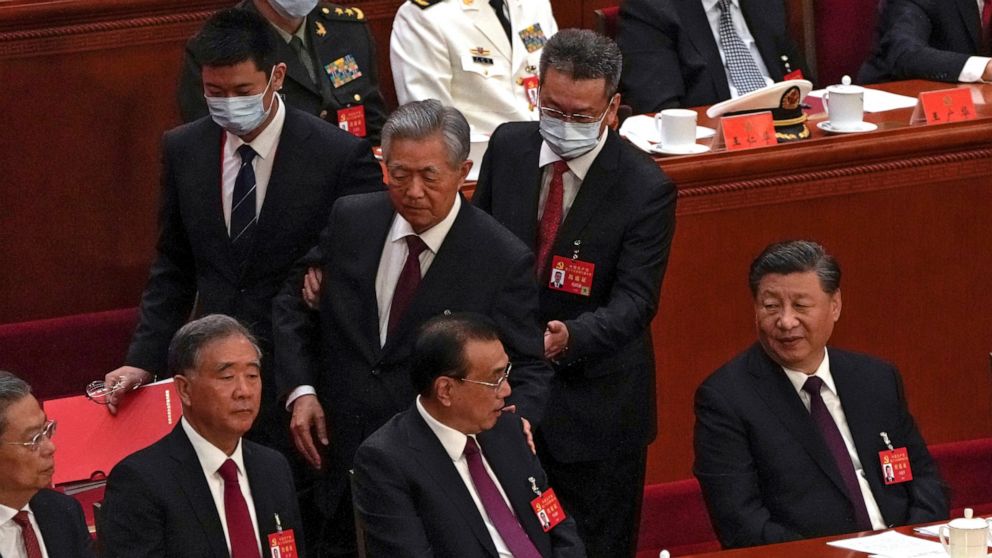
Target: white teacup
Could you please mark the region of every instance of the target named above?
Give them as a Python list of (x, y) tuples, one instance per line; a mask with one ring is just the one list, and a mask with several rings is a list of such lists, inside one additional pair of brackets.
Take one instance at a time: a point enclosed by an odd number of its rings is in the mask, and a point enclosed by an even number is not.
[(661, 147), (666, 148), (680, 148), (694, 145), (696, 140), (696, 130), (697, 114), (694, 110), (682, 109), (665, 109), (655, 115), (655, 123), (661, 139)]
[(838, 130), (848, 130), (855, 129), (862, 124), (864, 112), (864, 88), (851, 84), (850, 76), (844, 76), (843, 84), (828, 86), (823, 98), (829, 115), (831, 127)]
[(992, 529), (986, 520), (972, 517), (974, 511), (970, 508), (965, 508), (964, 517), (951, 520), (948, 525), (942, 525), (939, 529), (940, 540), (945, 550), (951, 558), (986, 558), (988, 551), (988, 546), (992, 539)]

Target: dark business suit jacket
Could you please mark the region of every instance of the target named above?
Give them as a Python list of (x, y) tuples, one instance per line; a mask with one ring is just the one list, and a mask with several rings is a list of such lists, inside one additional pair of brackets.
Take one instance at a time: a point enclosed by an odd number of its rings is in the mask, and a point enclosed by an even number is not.
[[(730, 98), (730, 91), (718, 44), (715, 40), (701, 0), (624, 0), (621, 7), (617, 41), (624, 55), (621, 91), (625, 102), (637, 113), (656, 112), (666, 108), (710, 105)], [(813, 79), (802, 57), (789, 36), (783, 0), (740, 0), (744, 18), (773, 81), (782, 81), (787, 71), (782, 57), (786, 57), (792, 70), (802, 69), (805, 79)]]
[(532, 276), (533, 258), (528, 249), (493, 219), (464, 201), (450, 230), (393, 334), (380, 346), (375, 281), (384, 244), (395, 212), (386, 192), (341, 198), (335, 205), (319, 246), (324, 259), (318, 334), (314, 333), (312, 315), (300, 299), (301, 273), (291, 278), (275, 303), (278, 384), (282, 395), (301, 385), (314, 385), (328, 415), (331, 440), (327, 479), (328, 499), (335, 504), (344, 486), (358, 444), (395, 414), (406, 408), (416, 395), (409, 376), (409, 362), (418, 327), (429, 319), (446, 312), (478, 312), (495, 320), (513, 365), (511, 403), (518, 405), (517, 413), (537, 424), (544, 408), (551, 369), (543, 362), (543, 336), (537, 320), (538, 299)]
[[(196, 301), (197, 314), (223, 313), (243, 321), (257, 337), (267, 358), (271, 351), (271, 304), (297, 259), (315, 245), (334, 201), (341, 195), (383, 188), (381, 172), (368, 143), (298, 110), (286, 107), (286, 116), (264, 202), (257, 223), (253, 248), (244, 270), (239, 265), (226, 228), (222, 206), (220, 169), (223, 132), (208, 116), (165, 133), (157, 253), (141, 302), (139, 323), (128, 351), (126, 362), (160, 375), (165, 374), (168, 344), (176, 331), (189, 319)], [(269, 417), (274, 412), (275, 396), (273, 375), (265, 372), (263, 379), (262, 417)]]
[[(696, 391), (695, 468), (716, 531), (724, 547), (751, 546), (858, 531), (840, 473), (807, 410), (785, 372), (756, 344), (713, 373)], [(830, 368), (862, 467), (886, 524), (892, 526), (945, 520), (949, 507), (935, 465), (907, 407), (899, 374), (892, 365), (868, 356), (829, 348)], [(910, 458), (913, 481), (884, 486), (878, 452), (886, 449), (879, 432), (886, 432), (895, 448), (906, 447)]]
[[(480, 513), (449, 455), (416, 408), (413, 407), (397, 415), (366, 440), (359, 449), (355, 459), (356, 505), (366, 525), (369, 556), (480, 558), (498, 558), (497, 551)], [(582, 557), (586, 555), (573, 518), (569, 517), (549, 532), (544, 532), (530, 504), (535, 497), (530, 478), (542, 492), (548, 488), (545, 473), (525, 441), (519, 416), (504, 414), (492, 429), (477, 436), (482, 452), (507, 496), (514, 513), (541, 556), (549, 558)]]
[[(101, 513), (100, 536), (104, 558), (230, 558), (220, 515), (214, 502), (201, 465), (193, 447), (181, 426), (177, 425), (171, 433), (152, 445), (127, 457), (116, 466), (109, 475)], [(283, 530), (293, 529), (298, 551), (304, 556), (302, 525), (292, 477), (287, 460), (276, 451), (243, 439), (243, 460), (254, 504), (264, 558), (270, 557), (268, 535), (277, 531), (275, 517), (277, 513)]]
[(78, 501), (71, 497), (49, 489), (42, 489), (30, 500), (29, 504), (39, 528), (41, 537), (50, 558), (95, 558), (92, 539), (89, 534), (82, 509)]
[[(280, 92), (288, 105), (322, 118), (338, 126), (337, 110), (347, 107), (364, 106), (367, 134), (365, 138), (375, 145), (379, 145), (381, 129), (388, 114), (378, 84), (375, 44), (363, 12), (359, 9), (350, 8), (321, 1), (304, 22), (318, 83), (313, 82), (296, 53), (275, 30), (271, 30), (276, 46), (276, 60), (287, 64), (287, 75)], [(208, 114), (199, 66), (194, 57), (191, 44), (187, 44), (177, 96), (183, 121), (195, 120)], [(336, 87), (324, 67), (348, 56), (352, 57), (361, 75)], [(237, 7), (258, 13), (252, 0), (244, 0)]]
[[(656, 436), (655, 373), (650, 324), (658, 309), (659, 296), (675, 225), (676, 187), (651, 159), (629, 146), (611, 131), (602, 150), (591, 166), (568, 213), (559, 230), (551, 254), (571, 258), (577, 251), (578, 259), (595, 265), (590, 297), (551, 290), (546, 283), (539, 285), (541, 324), (557, 319), (565, 323), (570, 334), (568, 351), (558, 360), (547, 411), (539, 429), (552, 456), (563, 462), (587, 461), (646, 446)], [(496, 218), (531, 248), (535, 249), (542, 171), (538, 164), (542, 140), (536, 123), (505, 123), (494, 132), (485, 155), (473, 202)]]
[(951, 82), (956, 82), (968, 58), (980, 54), (981, 42), (980, 15), (976, 0), (883, 0), (882, 9), (878, 21), (872, 54), (862, 67), (858, 75), (860, 83), (874, 83), (915, 78)]

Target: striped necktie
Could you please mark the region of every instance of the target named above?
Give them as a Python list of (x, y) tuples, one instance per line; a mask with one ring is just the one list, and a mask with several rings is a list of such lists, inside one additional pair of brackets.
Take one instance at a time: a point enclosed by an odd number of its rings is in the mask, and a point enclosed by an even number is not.
[(720, 10), (719, 27), (720, 47), (724, 55), (731, 80), (739, 95), (743, 95), (752, 91), (765, 87), (765, 81), (749, 50), (734, 28), (730, 10), (730, 0), (720, 0), (718, 5)]
[(232, 201), (230, 224), (230, 237), (241, 266), (246, 263), (249, 255), (256, 223), (256, 181), (252, 162), (257, 153), (250, 145), (245, 144), (238, 148), (238, 153), (241, 157), (242, 162), (236, 177)]

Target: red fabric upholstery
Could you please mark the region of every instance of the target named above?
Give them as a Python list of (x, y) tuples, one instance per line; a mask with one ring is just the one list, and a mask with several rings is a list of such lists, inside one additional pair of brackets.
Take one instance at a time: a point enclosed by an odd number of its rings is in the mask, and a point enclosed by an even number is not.
[(839, 83), (843, 75), (850, 75), (854, 80), (861, 65), (871, 51), (879, 0), (832, 0), (814, 2), (815, 37), (817, 60), (817, 79), (820, 87)]
[(595, 10), (597, 21), (597, 31), (602, 34), (608, 37), (615, 39), (618, 31), (618, 23), (619, 5), (617, 5)]
[(974, 508), (976, 516), (986, 517), (992, 514), (992, 438), (979, 439), (947, 443), (930, 446), (930, 451), (938, 466), (940, 473), (950, 492), (951, 517), (960, 517), (965, 506)]
[(698, 482), (694, 479), (687, 480), (648, 485), (645, 489), (638, 543), (638, 551), (637, 558), (657, 558), (661, 549), (667, 549), (674, 556), (721, 550), (711, 525)]
[(0, 325), (0, 369), (7, 370), (26, 380), (39, 400), (83, 393), (85, 386), (91, 381), (103, 378), (106, 373), (122, 364), (137, 321), (137, 308), (126, 309), (68, 316), (59, 318)]

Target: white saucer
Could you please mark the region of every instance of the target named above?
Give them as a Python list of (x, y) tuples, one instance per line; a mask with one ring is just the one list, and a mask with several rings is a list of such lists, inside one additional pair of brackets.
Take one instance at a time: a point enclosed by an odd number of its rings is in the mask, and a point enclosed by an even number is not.
[(652, 152), (667, 155), (683, 155), (698, 154), (710, 151), (711, 148), (707, 145), (697, 144), (693, 144), (682, 146), (663, 147), (661, 144), (657, 144), (652, 147)]
[(822, 130), (829, 133), (839, 133), (843, 134), (848, 133), (860, 133), (874, 131), (879, 127), (874, 123), (862, 121), (854, 127), (841, 129), (834, 128), (829, 121), (823, 121), (818, 123), (817, 122), (817, 127)]

